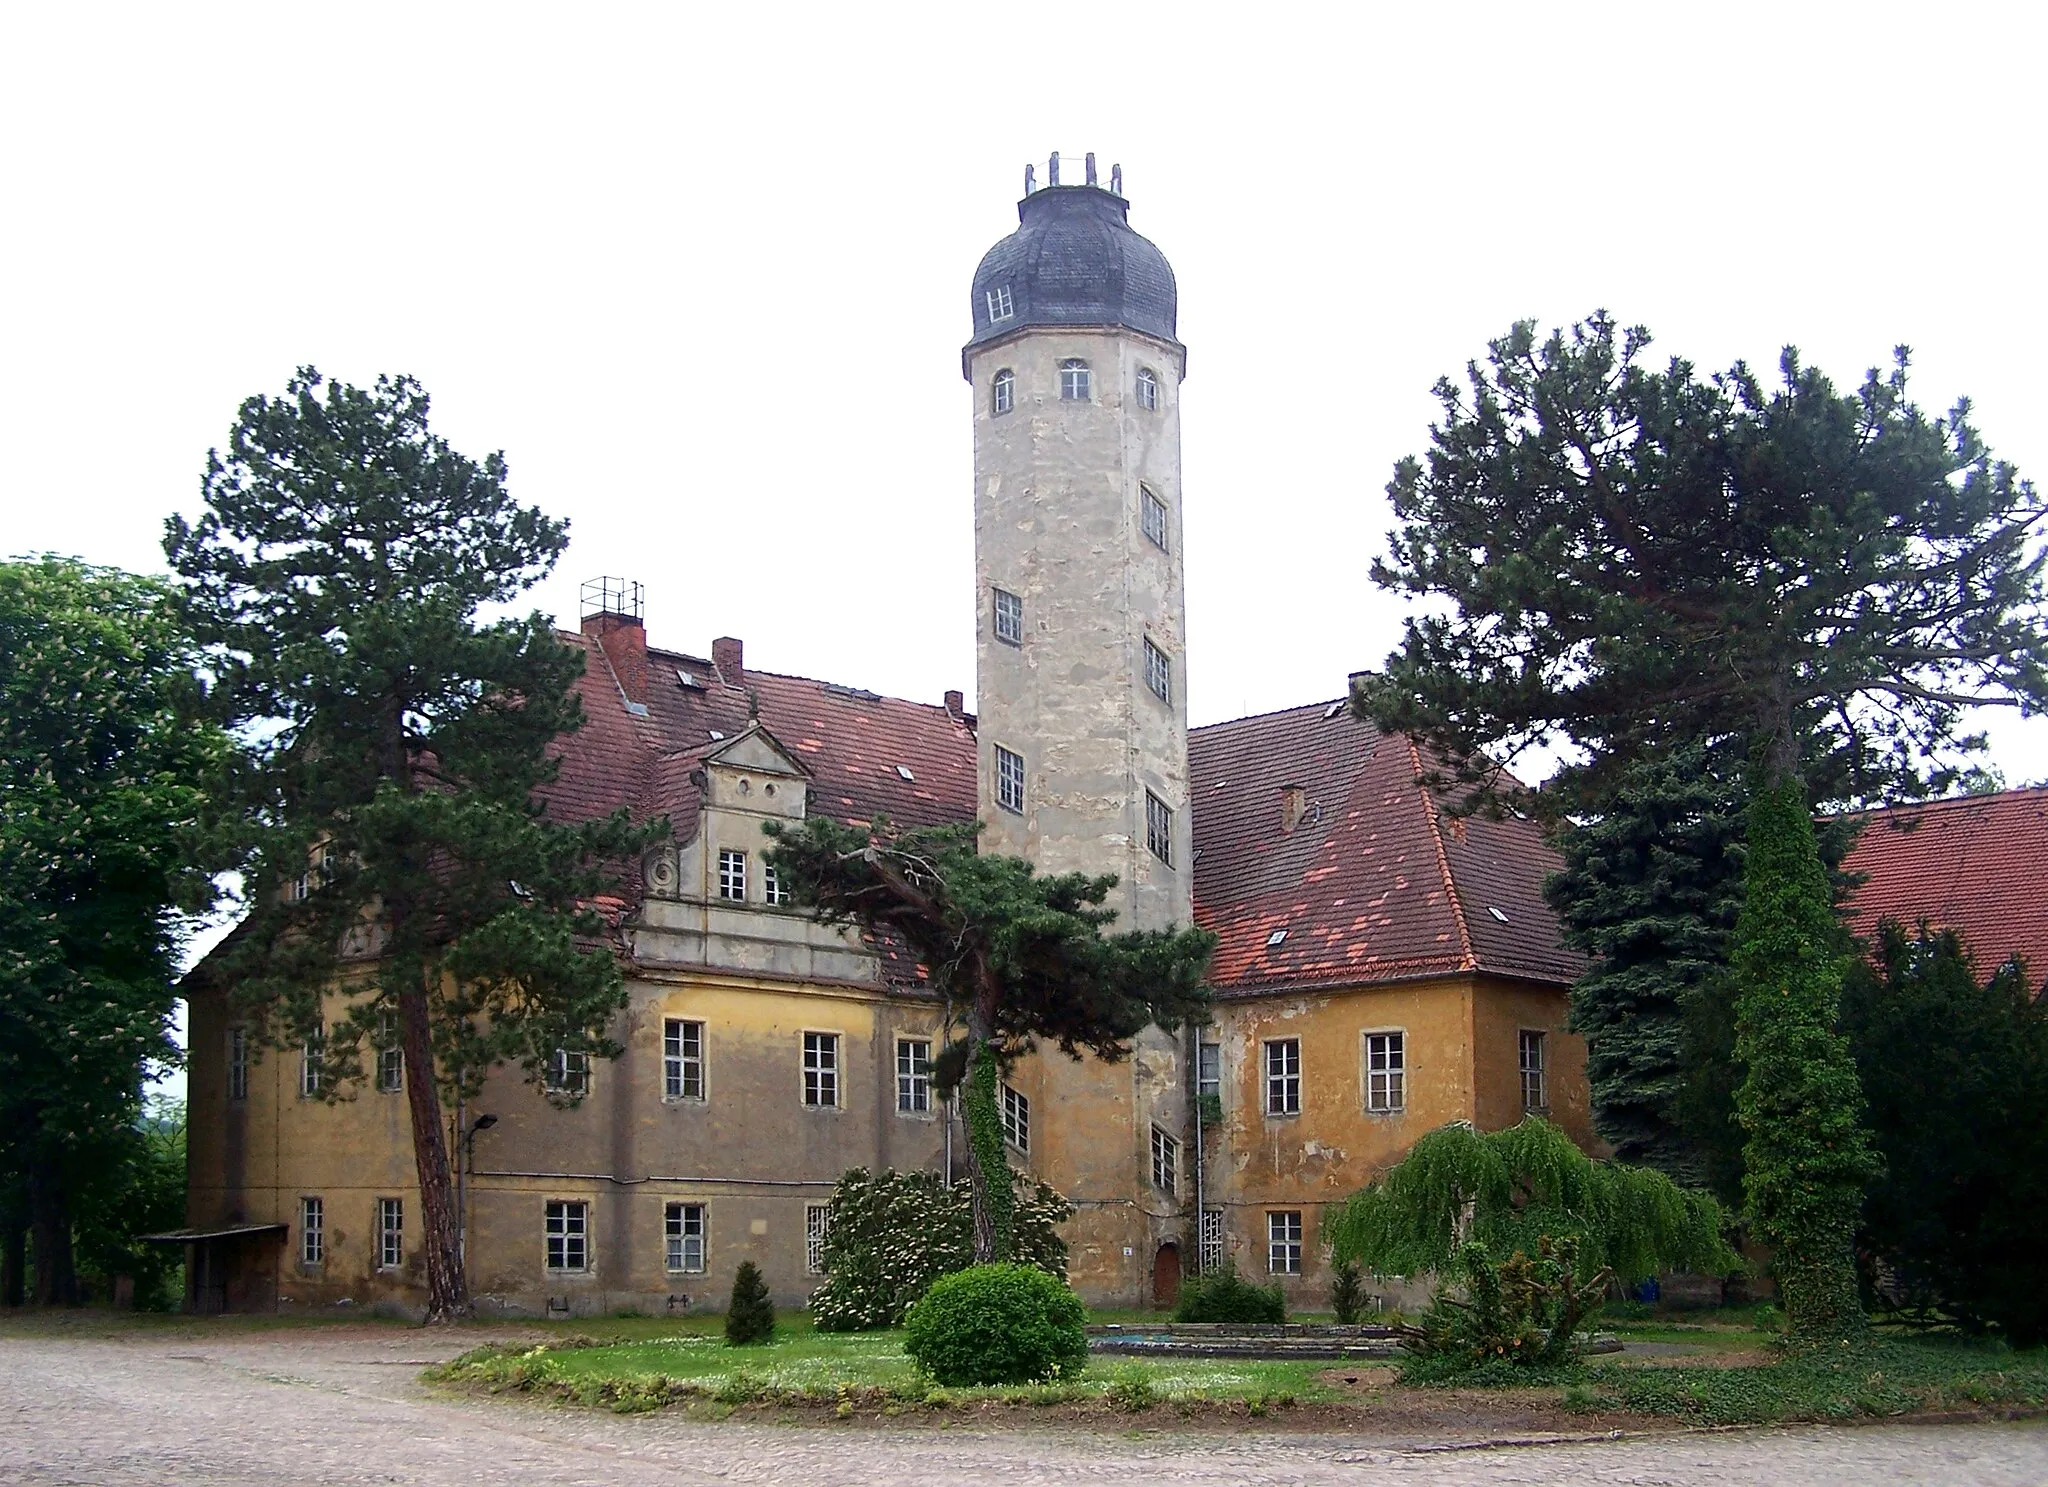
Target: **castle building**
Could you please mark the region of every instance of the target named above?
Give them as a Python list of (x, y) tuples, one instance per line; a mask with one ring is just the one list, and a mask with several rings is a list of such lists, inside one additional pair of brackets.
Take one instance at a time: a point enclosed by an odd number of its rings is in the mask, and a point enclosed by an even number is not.
[[(740, 640), (721, 638), (705, 657), (649, 647), (637, 584), (590, 585), (580, 627), (584, 729), (565, 738), (545, 809), (564, 820), (627, 809), (674, 823), (613, 911), (630, 1000), (615, 1028), (617, 1061), (555, 1067), (556, 1100), (500, 1069), (454, 1131), (471, 1286), (481, 1309), (539, 1314), (720, 1306), (741, 1261), (760, 1263), (782, 1305), (816, 1286), (833, 1182), (853, 1165), (964, 1172), (965, 1133), (929, 1079), (944, 1030), (915, 965), (793, 909), (763, 862), (765, 822), (820, 812), (852, 823), (982, 821), (982, 849), (1024, 855), (1045, 870), (1116, 874), (1120, 924), (1207, 926), (1219, 936), (1209, 1025), (1141, 1035), (1128, 1061), (1070, 1060), (1049, 1049), (1022, 1061), (1000, 1091), (1011, 1160), (1070, 1197), (1070, 1279), (1091, 1302), (1137, 1306), (1170, 1299), (1185, 1269), (1230, 1263), (1316, 1307), (1327, 1299), (1319, 1217), (1439, 1124), (1460, 1119), (1495, 1128), (1540, 1111), (1592, 1147), (1582, 1045), (1565, 1030), (1565, 992), (1582, 964), (1561, 946), (1540, 885), (1555, 863), (1530, 822), (1449, 819), (1430, 795), (1417, 748), (1353, 718), (1341, 697), (1191, 731), (1186, 722), (1183, 538), (1191, 527), (1181, 482), (1176, 281), (1162, 252), (1131, 229), (1119, 171), (1101, 186), (1089, 156), (1083, 185), (1028, 177), (1017, 228), (975, 270), (962, 368), (972, 390), (978, 711), (955, 692), (934, 706), (748, 666)], [(383, 1068), (349, 1099), (328, 1101), (296, 1053), (259, 1051), (203, 969), (190, 980), (190, 1305), (199, 1310), (421, 1305), (424, 1281), (405, 1226), (417, 1209), (406, 1103)]]

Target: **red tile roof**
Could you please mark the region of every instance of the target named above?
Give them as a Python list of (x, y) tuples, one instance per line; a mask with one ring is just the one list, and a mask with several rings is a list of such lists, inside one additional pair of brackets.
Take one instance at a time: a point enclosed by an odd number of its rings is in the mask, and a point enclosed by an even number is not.
[(1866, 877), (1849, 904), (1850, 922), (1858, 936), (1871, 937), (1882, 918), (1893, 917), (1911, 930), (1922, 918), (1935, 928), (1959, 930), (1986, 974), (2013, 954), (2024, 956), (2033, 982), (2048, 974), (2048, 833), (2048, 786), (1872, 811), (1844, 865), (1846, 870)]

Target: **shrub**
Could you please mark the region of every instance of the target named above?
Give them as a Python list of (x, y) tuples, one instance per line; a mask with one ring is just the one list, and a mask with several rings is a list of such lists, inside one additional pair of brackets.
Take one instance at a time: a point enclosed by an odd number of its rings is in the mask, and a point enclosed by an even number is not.
[(1365, 1296), (1360, 1269), (1354, 1262), (1344, 1261), (1335, 1266), (1332, 1294), (1332, 1305), (1336, 1323), (1348, 1326), (1358, 1324), (1364, 1308)]
[(1241, 1278), (1231, 1266), (1220, 1270), (1190, 1278), (1183, 1283), (1173, 1319), (1182, 1322), (1250, 1323), (1279, 1323), (1285, 1320), (1285, 1298), (1278, 1283), (1263, 1287), (1255, 1286)]
[(994, 1264), (968, 1268), (937, 1280), (907, 1314), (905, 1351), (918, 1368), (941, 1385), (949, 1387), (1023, 1383), (1070, 1376), (1084, 1370), (1088, 1358), (1083, 1303), (1060, 1281), (1033, 1266)]
[(1482, 1243), (1465, 1243), (1453, 1258), (1463, 1272), (1464, 1298), (1440, 1289), (1424, 1318), (1420, 1336), (1407, 1342), (1414, 1359), (1404, 1373), (1405, 1381), (1440, 1381), (1467, 1369), (1556, 1369), (1574, 1364), (1578, 1356), (1577, 1330), (1584, 1318), (1599, 1306), (1612, 1274), (1603, 1267), (1588, 1281), (1580, 1281), (1576, 1239), (1554, 1240), (1546, 1235), (1539, 1240), (1534, 1256), (1518, 1251), (1498, 1261)]
[(728, 1345), (747, 1345), (769, 1342), (775, 1330), (774, 1310), (767, 1287), (759, 1269), (752, 1261), (745, 1261), (739, 1268), (732, 1287), (725, 1329)]

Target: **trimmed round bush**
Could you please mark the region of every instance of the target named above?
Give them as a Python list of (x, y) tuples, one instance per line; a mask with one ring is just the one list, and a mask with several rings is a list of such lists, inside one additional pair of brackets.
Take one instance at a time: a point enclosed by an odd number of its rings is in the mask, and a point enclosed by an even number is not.
[(919, 1369), (947, 1387), (1026, 1383), (1079, 1374), (1087, 1363), (1085, 1308), (1066, 1285), (1036, 1267), (1012, 1264), (974, 1266), (939, 1279), (907, 1313), (905, 1351)]

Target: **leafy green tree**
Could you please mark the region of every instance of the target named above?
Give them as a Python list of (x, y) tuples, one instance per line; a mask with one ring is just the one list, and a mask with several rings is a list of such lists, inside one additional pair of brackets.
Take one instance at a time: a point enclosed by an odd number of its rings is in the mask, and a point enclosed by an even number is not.
[[(1744, 365), (1705, 379), (1684, 361), (1646, 365), (1647, 334), (1599, 317), (1541, 339), (1527, 322), (1496, 342), (1464, 392), (1446, 378), (1428, 460), (1402, 460), (1389, 489), (1401, 524), (1374, 575), (1383, 584), (1448, 603), (1412, 619), (1384, 674), (1363, 682), (1357, 704), (1383, 727), (1417, 734), (1478, 794), (1499, 793), (1498, 766), (1526, 746), (1557, 742), (1575, 750), (1558, 783), (1566, 800), (1600, 796), (1636, 763), (1690, 742), (1737, 748), (1751, 765), (1743, 921), (1738, 927), (1737, 1054), (1748, 1071), (1742, 1096), (1748, 1210), (1776, 1254), (1793, 1337), (1804, 1344), (1860, 1332), (1846, 1239), (1871, 1164), (1859, 1134), (1859, 1093), (1833, 1025), (1840, 981), (1809, 810), (1820, 788), (1852, 800), (1946, 789), (1982, 739), (1964, 731), (1972, 707), (2048, 705), (2042, 498), (2007, 465), (1993, 460), (1960, 404), (1946, 418), (1929, 418), (1906, 398), (1906, 355), (1846, 396), (1788, 349), (1772, 392)], [(1772, 1120), (1797, 1120), (1798, 1133), (1761, 1129)]]
[(0, 1185), (9, 1295), (22, 1284), (25, 1226), (32, 1237), (37, 1302), (66, 1305), (79, 1299), (74, 1236), (92, 1174), (132, 1137), (148, 1075), (181, 1057), (170, 1035), (182, 910), (202, 909), (211, 899), (201, 827), (209, 783), (229, 751), (224, 733), (200, 721), (194, 652), (157, 584), (117, 571), (48, 557), (0, 564)]
[(1974, 1331), (1998, 1330), (2020, 1347), (2048, 1342), (2048, 1288), (2042, 1284), (2041, 1242), (2048, 1225), (2048, 1008), (2020, 961), (2010, 961), (1982, 978), (1957, 933), (1882, 923), (1871, 961), (1857, 960), (1845, 983), (1841, 1018), (1868, 1096), (1872, 1137), (1886, 1164), (1865, 1200), (1862, 1243), (1890, 1271), (1890, 1288), (1909, 1310), (1943, 1315)]
[(765, 829), (776, 839), (768, 857), (796, 904), (814, 909), (825, 922), (856, 923), (907, 944), (965, 1037), (943, 1055), (935, 1074), (943, 1084), (958, 1081), (963, 1089), (977, 1264), (1011, 1259), (1013, 1252), (1012, 1192), (997, 1107), (999, 1068), (1044, 1039), (1077, 1060), (1085, 1051), (1112, 1063), (1128, 1056), (1130, 1040), (1152, 1023), (1169, 1030), (1207, 1006), (1206, 971), (1215, 938), (1203, 930), (1103, 932), (1116, 915), (1101, 906), (1117, 879), (1076, 874), (1042, 876), (1024, 859), (975, 853), (976, 823), (895, 831), (886, 820), (859, 828), (816, 816), (794, 825), (771, 823)]
[[(400, 1050), (418, 1175), (430, 1320), (467, 1311), (444, 1117), (445, 1100), (474, 1095), (490, 1067), (509, 1060), (541, 1082), (555, 1057), (613, 1056), (607, 1028), (625, 997), (605, 925), (590, 902), (614, 880), (612, 865), (646, 839), (623, 816), (568, 826), (549, 821), (538, 801), (555, 772), (549, 746), (583, 720), (573, 685), (581, 664), (539, 613), (481, 623), (479, 609), (511, 601), (550, 569), (566, 545), (566, 525), (508, 497), (502, 456), (471, 461), (429, 431), (427, 394), (410, 378), (380, 378), (372, 391), (326, 381), (306, 367), (278, 397), (245, 401), (225, 452), (209, 455), (199, 524), (171, 519), (165, 543), (194, 633), (210, 648), (221, 708), (252, 743), (233, 801), (249, 823), (249, 914), (209, 969), (274, 1045), (323, 1047), (331, 1098), (362, 1076), (364, 1047)], [(551, 1096), (573, 1102), (575, 1082), (556, 1080)], [(340, 996), (343, 1015), (330, 1025), (325, 1008)]]

